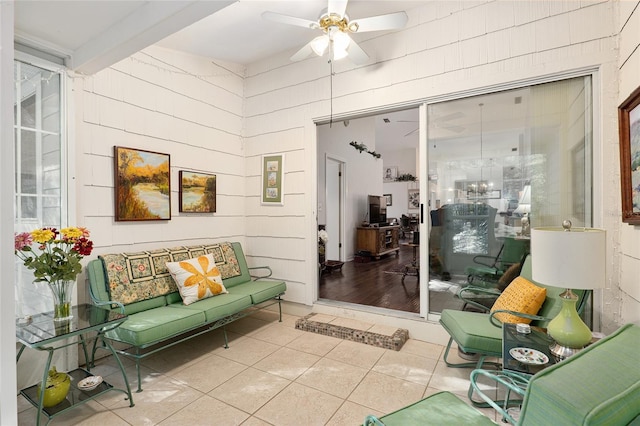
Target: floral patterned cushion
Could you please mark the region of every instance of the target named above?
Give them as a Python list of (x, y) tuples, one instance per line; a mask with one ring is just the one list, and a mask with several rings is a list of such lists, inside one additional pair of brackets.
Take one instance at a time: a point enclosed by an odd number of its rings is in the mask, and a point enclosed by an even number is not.
[(166, 266), (177, 285), (184, 304), (188, 305), (194, 302), (223, 293), (228, 293), (222, 282), (221, 274), (214, 260), (213, 254), (207, 254), (192, 259), (176, 262), (167, 262)]
[(179, 290), (166, 267), (166, 262), (177, 262), (199, 257), (206, 254), (212, 254), (223, 280), (229, 278), (241, 275), (241, 271), (231, 243), (225, 242), (209, 245), (187, 246), (131, 253), (106, 254), (98, 257), (103, 261), (109, 287), (110, 299), (124, 304), (128, 304), (169, 294)]

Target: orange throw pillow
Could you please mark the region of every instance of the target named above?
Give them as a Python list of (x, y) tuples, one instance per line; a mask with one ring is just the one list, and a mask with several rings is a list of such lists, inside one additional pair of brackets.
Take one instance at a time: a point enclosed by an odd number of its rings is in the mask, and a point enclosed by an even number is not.
[[(518, 277), (510, 283), (498, 298), (491, 309), (491, 313), (498, 310), (507, 310), (529, 314), (533, 315), (537, 314), (546, 298), (546, 289), (535, 285), (523, 277)], [(494, 316), (504, 323), (524, 323), (529, 324), (532, 320), (507, 313), (499, 313)]]

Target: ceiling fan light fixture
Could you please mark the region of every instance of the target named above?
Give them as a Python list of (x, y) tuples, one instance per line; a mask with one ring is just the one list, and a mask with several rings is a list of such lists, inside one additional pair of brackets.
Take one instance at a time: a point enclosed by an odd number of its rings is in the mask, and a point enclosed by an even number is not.
[(326, 35), (322, 35), (315, 38), (311, 41), (310, 45), (314, 53), (319, 56), (323, 56), (329, 44), (329, 37)]
[(348, 54), (348, 48), (351, 41), (350, 37), (346, 34), (340, 31), (337, 31), (332, 34), (331, 42), (332, 44), (332, 59), (337, 60), (345, 58)]

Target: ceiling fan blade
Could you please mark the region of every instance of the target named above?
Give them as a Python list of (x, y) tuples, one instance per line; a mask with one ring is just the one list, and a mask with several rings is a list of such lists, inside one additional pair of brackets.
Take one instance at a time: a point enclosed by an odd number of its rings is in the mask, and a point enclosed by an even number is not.
[(301, 18), (294, 17), (273, 12), (266, 11), (261, 14), (263, 19), (286, 24), (308, 28), (313, 29), (318, 29), (319, 27), (317, 22)]
[(349, 44), (347, 48), (348, 55), (351, 61), (357, 65), (362, 65), (368, 61), (369, 57), (365, 51), (350, 37), (349, 38), (351, 39)]
[(309, 42), (299, 50), (292, 56), (291, 56), (290, 60), (296, 62), (305, 59), (313, 54), (314, 54), (314, 52), (311, 46), (311, 42)]
[(417, 132), (418, 132), (419, 128), (417, 128), (408, 133), (403, 136), (406, 137), (407, 137)]
[(328, 2), (328, 6), (327, 13), (330, 14), (335, 14), (341, 16), (339, 17), (344, 17), (346, 10), (348, 0), (329, 0)]
[(361, 19), (357, 19), (350, 22), (350, 26), (357, 24), (357, 32), (378, 31), (383, 30), (398, 29), (404, 27), (408, 20), (408, 16), (404, 11), (395, 13), (370, 17)]

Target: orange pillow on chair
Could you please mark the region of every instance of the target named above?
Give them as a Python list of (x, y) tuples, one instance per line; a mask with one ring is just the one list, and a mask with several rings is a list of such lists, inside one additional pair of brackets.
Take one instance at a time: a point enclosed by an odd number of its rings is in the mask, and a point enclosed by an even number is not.
[[(491, 309), (491, 313), (498, 310), (509, 310), (533, 315), (537, 314), (546, 298), (546, 289), (538, 286), (534, 284), (522, 277), (517, 277), (508, 285), (495, 302)], [(503, 323), (524, 323), (529, 324), (532, 320), (507, 313), (499, 313), (494, 316)]]

